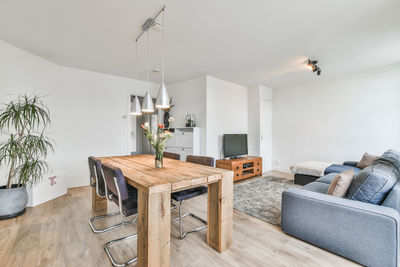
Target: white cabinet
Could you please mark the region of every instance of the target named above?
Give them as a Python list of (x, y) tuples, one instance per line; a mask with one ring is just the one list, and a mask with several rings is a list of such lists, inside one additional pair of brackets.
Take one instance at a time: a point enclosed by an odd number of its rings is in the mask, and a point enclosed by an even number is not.
[(182, 161), (186, 161), (186, 157), (189, 155), (193, 155), (193, 150), (188, 148), (176, 148), (175, 153), (180, 154), (180, 160)]
[(185, 132), (177, 131), (175, 135), (176, 144), (175, 145), (176, 147), (187, 148), (192, 148), (193, 146), (193, 132)]
[(175, 148), (176, 140), (175, 134), (173, 132), (173, 137), (169, 139), (166, 140), (166, 149), (168, 149)]
[(166, 147), (165, 151), (168, 152), (180, 154), (181, 161), (186, 161), (186, 157), (189, 155), (200, 155), (200, 129), (197, 127), (193, 127), (189, 128), (175, 128), (173, 134), (174, 137), (166, 141)]

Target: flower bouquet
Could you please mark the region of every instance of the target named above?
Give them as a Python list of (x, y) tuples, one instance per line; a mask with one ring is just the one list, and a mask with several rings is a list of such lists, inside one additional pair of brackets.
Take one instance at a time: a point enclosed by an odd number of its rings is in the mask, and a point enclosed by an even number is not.
[[(172, 133), (169, 130), (170, 127), (165, 128), (163, 124), (157, 124), (157, 130), (154, 132), (151, 131), (150, 127), (148, 122), (145, 123), (141, 125), (141, 126), (144, 131), (144, 132), (152, 147), (154, 148), (155, 152), (155, 167), (158, 168), (162, 168), (163, 166), (163, 153), (165, 148), (166, 140), (173, 137)], [(174, 121), (174, 117), (170, 117), (168, 120), (170, 126)]]

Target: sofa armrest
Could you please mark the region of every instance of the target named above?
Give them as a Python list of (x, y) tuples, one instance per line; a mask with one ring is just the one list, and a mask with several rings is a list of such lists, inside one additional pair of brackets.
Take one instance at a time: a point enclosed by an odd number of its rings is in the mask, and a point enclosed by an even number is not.
[(282, 192), (282, 216), (281, 227), (284, 232), (323, 248), (368, 266), (397, 266), (398, 261), (399, 243), (399, 222), (400, 220), (398, 211), (390, 208), (332, 196), (296, 188)]
[(346, 166), (357, 167), (358, 161), (346, 161), (342, 164)]

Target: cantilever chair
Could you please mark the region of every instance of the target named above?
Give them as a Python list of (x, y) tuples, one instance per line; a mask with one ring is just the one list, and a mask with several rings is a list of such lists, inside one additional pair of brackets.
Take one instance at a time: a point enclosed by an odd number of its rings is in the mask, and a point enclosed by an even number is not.
[[(121, 214), (126, 217), (136, 215), (133, 221), (137, 221), (138, 197), (138, 193), (137, 189), (127, 184), (121, 170), (109, 164), (102, 164), (102, 169), (105, 180), (106, 188), (106, 194), (107, 198), (115, 203), (119, 208)], [(110, 251), (110, 246), (119, 242), (125, 240), (133, 238), (137, 238), (137, 234), (133, 234), (121, 238), (110, 241), (105, 245), (105, 250), (111, 261), (114, 266), (125, 266), (134, 262), (137, 261), (137, 257), (132, 258), (124, 263), (117, 263), (113, 257)]]
[[(91, 187), (95, 188), (97, 195), (102, 198), (106, 198), (106, 186), (105, 182), (101, 168), (101, 162), (94, 157), (89, 157), (88, 159), (90, 175), (90, 183)], [(109, 231), (118, 227), (124, 225), (130, 224), (135, 222), (135, 220), (131, 221), (122, 222), (103, 229), (96, 229), (93, 224), (94, 221), (118, 215), (120, 214), (120, 211), (116, 212), (103, 215), (93, 217), (89, 219), (89, 224), (91, 228), (94, 233), (103, 233)]]
[[(187, 234), (204, 230), (207, 228), (207, 221), (192, 213), (182, 214), (182, 206), (184, 201), (207, 193), (207, 186), (201, 186), (199, 187), (193, 188), (177, 192), (171, 195), (172, 199), (179, 202), (179, 216), (171, 221), (174, 222), (179, 220), (179, 225), (180, 239), (185, 238)], [(189, 162), (208, 166), (213, 167), (214, 165), (214, 158), (210, 157), (196, 156), (188, 155), (185, 162)], [(190, 216), (201, 222), (203, 225), (197, 228), (183, 232), (183, 218), (189, 216)]]
[(166, 158), (174, 159), (176, 160), (180, 160), (180, 154), (173, 153), (169, 152), (163, 152), (163, 156)]

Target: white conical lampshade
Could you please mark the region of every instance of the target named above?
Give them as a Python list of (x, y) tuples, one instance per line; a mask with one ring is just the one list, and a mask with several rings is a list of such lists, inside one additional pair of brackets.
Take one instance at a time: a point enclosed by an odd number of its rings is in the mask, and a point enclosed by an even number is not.
[(138, 96), (135, 96), (133, 103), (131, 105), (131, 114), (134, 115), (139, 116), (137, 115), (142, 115), (141, 106), (140, 102), (138, 98)]
[(170, 106), (169, 102), (169, 98), (168, 93), (166, 87), (164, 83), (163, 82), (159, 90), (156, 103), (156, 108), (160, 108), (162, 109), (169, 108)]
[(149, 93), (149, 91), (147, 91), (144, 97), (142, 105), (142, 112), (145, 113), (153, 113), (154, 111), (154, 107), (152, 99)]

